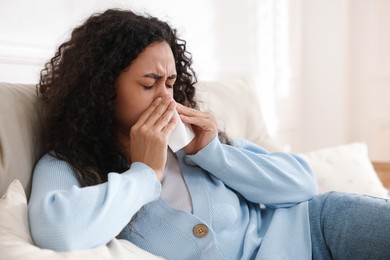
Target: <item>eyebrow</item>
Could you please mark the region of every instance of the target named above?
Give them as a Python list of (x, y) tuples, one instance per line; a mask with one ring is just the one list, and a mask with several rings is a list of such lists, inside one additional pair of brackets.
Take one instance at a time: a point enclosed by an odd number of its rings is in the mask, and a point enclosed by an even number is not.
[[(155, 73), (149, 73), (143, 76), (145, 77), (152, 78), (158, 80), (162, 79), (163, 78), (162, 76)], [(171, 75), (166, 79), (176, 79), (177, 75), (175, 74), (173, 74)]]

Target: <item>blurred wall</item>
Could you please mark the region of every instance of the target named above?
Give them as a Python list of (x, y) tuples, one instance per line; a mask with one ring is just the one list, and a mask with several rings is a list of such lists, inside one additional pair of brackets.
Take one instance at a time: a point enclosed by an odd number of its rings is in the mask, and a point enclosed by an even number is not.
[(57, 46), (69, 37), (72, 28), (78, 25), (92, 13), (102, 11), (108, 8), (129, 8), (137, 12), (151, 14), (169, 22), (172, 26), (178, 29), (179, 33), (187, 42), (189, 51), (194, 55), (194, 66), (200, 78), (207, 79), (214, 78), (222, 73), (248, 74), (247, 70), (252, 68), (254, 48), (248, 40), (253, 34), (249, 25), (251, 1), (217, 0), (212, 1), (206, 0), (189, 1), (171, 0), (129, 0), (125, 1), (111, 0), (85, 0), (81, 1), (73, 0), (1, 0), (0, 5), (0, 80), (12, 82), (36, 82), (39, 69), (54, 53)]
[(390, 161), (390, 11), (390, 1), (384, 0), (303, 0), (302, 5), (302, 75), (302, 100), (301, 135), (300, 150), (307, 150), (344, 143), (358, 141), (367, 142), (371, 159), (381, 161)]

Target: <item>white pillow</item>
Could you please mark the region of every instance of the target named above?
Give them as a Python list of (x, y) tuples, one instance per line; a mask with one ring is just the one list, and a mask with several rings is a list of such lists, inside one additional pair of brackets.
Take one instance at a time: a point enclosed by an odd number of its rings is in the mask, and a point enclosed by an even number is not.
[(214, 114), (219, 129), (227, 132), (228, 136), (235, 138), (244, 138), (258, 144), (262, 147), (269, 151), (281, 151), (281, 146), (277, 140), (270, 135), (262, 115), (261, 109), (257, 95), (256, 86), (251, 78), (244, 77), (226, 76), (223, 80), (213, 81), (202, 81), (196, 84), (196, 96), (198, 104), (201, 110), (211, 112)]
[(19, 180), (14, 180), (9, 186), (5, 194), (0, 200), (0, 260), (6, 259), (35, 260), (48, 259), (52, 260), (67, 259), (81, 259), (86, 260), (91, 259), (141, 259), (154, 260), (162, 258), (153, 255), (143, 250), (126, 240), (113, 239), (107, 246), (102, 246), (92, 249), (82, 250), (78, 250), (70, 252), (58, 252), (37, 247), (33, 243), (29, 231), (27, 202), (24, 190)]
[(300, 154), (308, 163), (317, 179), (319, 191), (321, 193), (329, 191), (335, 191), (360, 194), (364, 194), (384, 198), (388, 198), (388, 192), (381, 182), (374, 169), (368, 156), (367, 145), (364, 143), (351, 143), (349, 144), (337, 146)]

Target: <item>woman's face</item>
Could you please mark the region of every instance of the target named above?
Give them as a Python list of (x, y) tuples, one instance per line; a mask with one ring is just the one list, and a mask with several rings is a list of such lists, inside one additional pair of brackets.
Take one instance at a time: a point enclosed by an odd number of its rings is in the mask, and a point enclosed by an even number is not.
[(115, 114), (117, 122), (119, 125), (120, 131), (124, 131), (128, 132), (132, 126), (136, 123), (141, 114), (151, 105), (152, 101), (158, 97), (164, 96), (168, 93), (173, 96), (173, 87), (176, 77), (176, 73), (175, 62), (171, 48), (166, 42), (155, 42), (146, 47), (131, 64), (131, 65), (120, 74), (116, 81), (116, 85), (117, 97), (115, 101)]

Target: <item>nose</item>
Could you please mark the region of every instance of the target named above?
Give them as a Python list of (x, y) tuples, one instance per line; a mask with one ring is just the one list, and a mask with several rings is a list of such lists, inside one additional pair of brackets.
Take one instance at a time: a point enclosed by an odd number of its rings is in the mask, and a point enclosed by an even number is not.
[(167, 88), (164, 83), (160, 83), (162, 84), (158, 84), (157, 89), (157, 96), (160, 96), (161, 97), (166, 95), (167, 94), (171, 95), (173, 98), (173, 89), (171, 88)]

